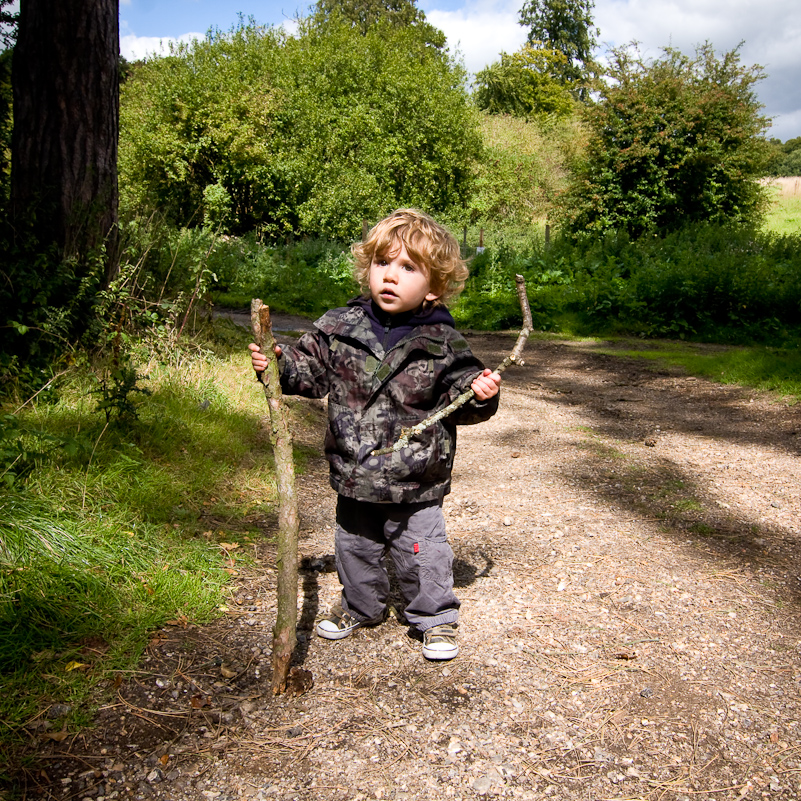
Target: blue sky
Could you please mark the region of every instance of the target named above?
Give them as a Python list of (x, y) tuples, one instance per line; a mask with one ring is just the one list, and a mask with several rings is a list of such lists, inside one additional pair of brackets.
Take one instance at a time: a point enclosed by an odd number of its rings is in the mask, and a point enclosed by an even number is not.
[[(746, 64), (762, 64), (769, 76), (756, 88), (766, 113), (775, 119), (770, 134), (784, 140), (801, 135), (801, 13), (798, 0), (595, 0), (594, 17), (600, 31), (599, 41), (609, 45), (620, 45), (636, 39), (647, 54), (656, 55), (668, 44), (690, 53), (694, 45), (708, 40), (720, 51), (728, 50), (743, 42), (742, 57)], [(287, 26), (291, 31), (294, 16), (305, 13), (309, 4), (295, 0), (145, 0), (120, 0), (121, 51), (128, 59), (159, 51), (159, 42), (205, 34), (210, 27), (229, 28), (236, 22), (238, 11), (260, 23)], [(468, 70), (474, 72), (496, 59), (501, 51), (513, 52), (524, 42), (525, 32), (516, 22), (523, 0), (417, 0), (430, 22), (445, 32), (452, 52), (458, 50)]]

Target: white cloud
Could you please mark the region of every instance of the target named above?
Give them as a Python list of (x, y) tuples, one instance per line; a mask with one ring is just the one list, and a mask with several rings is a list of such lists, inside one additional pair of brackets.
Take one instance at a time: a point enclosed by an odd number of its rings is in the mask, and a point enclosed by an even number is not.
[(188, 43), (195, 39), (204, 39), (206, 34), (191, 32), (176, 38), (166, 37), (147, 37), (128, 34), (120, 37), (120, 51), (123, 57), (130, 61), (142, 59), (151, 55), (163, 56), (169, 54), (169, 46), (179, 42)]
[[(645, 56), (658, 56), (664, 46), (672, 46), (689, 54), (696, 45), (709, 41), (719, 53), (733, 49), (742, 42), (741, 58), (744, 65), (761, 64), (768, 77), (755, 86), (766, 115), (775, 119), (769, 135), (784, 139), (801, 135), (801, 24), (797, 0), (662, 0), (595, 0), (594, 19), (600, 30), (599, 40), (603, 45), (620, 46), (637, 39)], [(497, 59), (501, 51), (514, 52), (525, 42), (526, 31), (517, 22), (522, 0), (468, 0), (456, 11), (454, 0), (421, 0), (420, 5), (430, 22), (445, 33), (452, 50), (459, 50), (469, 72), (474, 73)]]
[(775, 120), (769, 135), (785, 139), (801, 134), (801, 86), (797, 76), (801, 71), (801, 21), (797, 0), (765, 0), (759, 3), (748, 0), (597, 0), (594, 15), (601, 32), (600, 39), (604, 44), (616, 46), (639, 40), (645, 55), (658, 56), (663, 46), (672, 46), (689, 54), (696, 45), (709, 41), (719, 53), (728, 51), (743, 43), (740, 52), (743, 65), (759, 64), (764, 67), (767, 78), (756, 85), (757, 94), (765, 106), (764, 113)]
[(444, 11), (433, 9), (426, 11), (427, 20), (445, 33), (452, 51), (459, 50), (468, 71), (474, 73), (497, 60), (501, 52), (515, 52), (526, 40), (526, 31), (517, 24), (517, 10), (511, 10), (503, 4), (484, 4), (483, 8), (469, 5), (459, 11)]

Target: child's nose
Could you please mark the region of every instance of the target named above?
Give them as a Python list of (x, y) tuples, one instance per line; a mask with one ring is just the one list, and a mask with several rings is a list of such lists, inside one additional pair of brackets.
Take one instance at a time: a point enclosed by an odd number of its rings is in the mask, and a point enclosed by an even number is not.
[(385, 281), (397, 283), (399, 270), (393, 265), (389, 265), (386, 270), (384, 276)]

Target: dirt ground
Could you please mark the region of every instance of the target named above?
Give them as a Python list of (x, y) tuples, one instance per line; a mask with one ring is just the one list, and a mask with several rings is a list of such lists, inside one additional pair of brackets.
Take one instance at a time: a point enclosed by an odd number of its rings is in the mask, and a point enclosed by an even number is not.
[[(270, 693), (269, 659), (274, 610), (274, 546), (259, 546), (256, 567), (240, 577), (227, 615), (209, 627), (171, 625), (155, 635), (138, 672), (121, 682), (89, 731), (60, 742), (42, 739), (27, 778), (26, 798), (54, 799), (264, 800), (269, 799), (471, 799), (481, 796), (524, 799), (694, 801), (801, 798), (801, 595), (801, 441), (801, 409), (745, 389), (724, 387), (632, 360), (602, 355), (594, 343), (530, 343), (524, 364), (505, 373), (500, 412), (488, 423), (461, 429), (452, 493), (445, 503), (461, 609), (460, 656), (451, 663), (428, 663), (398, 617), (335, 643), (314, 636), (313, 620), (337, 599), (339, 587), (333, 567), (333, 505), (324, 459), (313, 457), (299, 483), (302, 511), (299, 664), (313, 675), (313, 687), (297, 687), (299, 695), (274, 697)], [(322, 404), (291, 400), (306, 421), (298, 441), (320, 448), (324, 423)], [(497, 364), (513, 345), (513, 335), (469, 335), (474, 350), (489, 365)]]

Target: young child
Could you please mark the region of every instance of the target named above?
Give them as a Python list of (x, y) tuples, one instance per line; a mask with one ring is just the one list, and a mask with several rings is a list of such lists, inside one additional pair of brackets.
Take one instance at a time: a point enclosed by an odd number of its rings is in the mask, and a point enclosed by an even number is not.
[[(375, 225), (364, 242), (353, 246), (355, 273), (366, 293), (315, 321), (316, 332), (304, 335), (294, 347), (276, 347), (283, 393), (318, 398), (328, 395), (329, 422), (324, 447), (330, 466), (330, 483), (337, 492), (335, 559), (342, 588), (341, 601), (315, 628), (320, 637), (335, 640), (349, 636), (355, 628), (378, 624), (386, 618), (389, 586), (384, 557), (389, 550), (406, 606), (403, 614), (410, 625), (423, 633), (423, 656), (436, 660), (450, 660), (458, 654), (456, 631), (460, 603), (453, 591), (452, 550), (446, 538), (442, 501), (450, 486), (456, 443), (456, 425), (483, 422), (496, 412), (501, 376), (485, 369), (456, 330), (445, 303), (459, 293), (468, 273), (454, 236), (424, 213), (402, 208)], [(373, 455), (373, 451), (395, 444), (403, 431), (448, 405), (471, 386), (476, 395), (471, 401), (411, 439), (407, 447), (388, 455)], [(264, 372), (268, 361), (255, 344), (250, 345), (255, 372)]]

